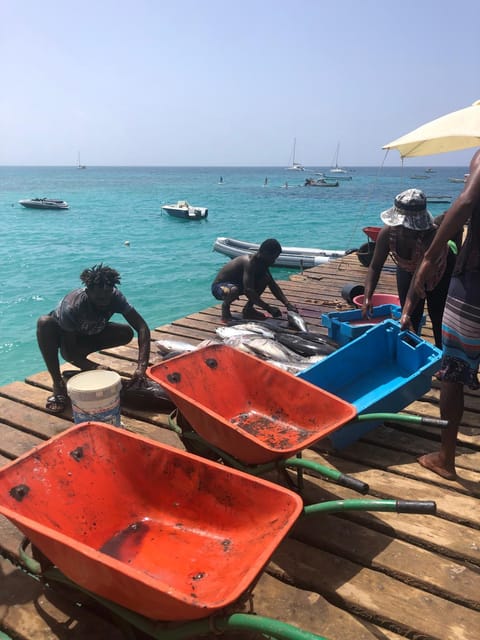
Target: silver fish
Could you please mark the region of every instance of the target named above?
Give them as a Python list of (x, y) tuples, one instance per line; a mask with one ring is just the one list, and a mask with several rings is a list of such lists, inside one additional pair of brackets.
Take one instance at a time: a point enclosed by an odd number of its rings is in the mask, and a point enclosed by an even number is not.
[(247, 353), (251, 355), (256, 355), (256, 353), (245, 344), (244, 339), (245, 335), (238, 335), (232, 336), (223, 340), (224, 344), (241, 351)]
[(193, 351), (197, 348), (197, 345), (178, 339), (165, 338), (155, 341), (155, 345), (160, 354), (164, 354), (163, 355), (175, 352), (181, 353)]
[(244, 323), (244, 324), (216, 327), (216, 333), (224, 340), (230, 337), (248, 335), (261, 335), (273, 339), (274, 337), (274, 333), (261, 327), (261, 331), (255, 323)]
[(294, 362), (299, 360), (299, 356), (291, 350), (272, 339), (259, 336), (247, 336), (247, 335), (242, 338), (247, 347), (267, 359), (271, 359), (283, 362)]
[(267, 362), (281, 369), (289, 372), (293, 374), (297, 374), (302, 371), (323, 360), (327, 356), (313, 356), (309, 358), (303, 358), (299, 361), (282, 362), (268, 358)]
[(233, 325), (236, 329), (241, 329), (251, 333), (258, 334), (270, 338), (274, 338), (275, 334), (273, 330), (266, 327), (259, 323), (253, 322), (248, 322), (244, 323)]
[(307, 327), (306, 323), (302, 317), (297, 313), (291, 310), (287, 311), (288, 326), (301, 332), (307, 332)]
[(196, 349), (200, 349), (209, 346), (217, 345), (218, 344), (222, 344), (222, 340), (221, 340), (213, 338), (211, 339), (206, 339), (202, 341), (197, 345), (196, 344)]

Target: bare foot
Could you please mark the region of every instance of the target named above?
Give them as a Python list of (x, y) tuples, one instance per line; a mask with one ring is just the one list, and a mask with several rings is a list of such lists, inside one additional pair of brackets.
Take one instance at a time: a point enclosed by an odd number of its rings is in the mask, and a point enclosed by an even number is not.
[(432, 452), (432, 453), (423, 455), (417, 459), (418, 463), (425, 468), (448, 480), (455, 480), (457, 476), (456, 475), (455, 469), (447, 468), (444, 464), (439, 453), (437, 452)]

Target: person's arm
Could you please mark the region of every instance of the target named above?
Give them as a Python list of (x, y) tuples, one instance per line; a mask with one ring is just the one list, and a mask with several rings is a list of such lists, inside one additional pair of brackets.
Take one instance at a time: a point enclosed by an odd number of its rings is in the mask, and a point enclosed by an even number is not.
[[(276, 309), (261, 299), (260, 295), (256, 289), (258, 276), (256, 262), (254, 258), (248, 260), (245, 266), (243, 276), (243, 284), (244, 292), (250, 303), (263, 309), (272, 315), (272, 309)], [(266, 275), (269, 273), (267, 269), (265, 269)]]
[(133, 375), (132, 382), (139, 379), (143, 378), (149, 362), (150, 350), (150, 330), (147, 324), (141, 315), (133, 308), (123, 315), (127, 321), (137, 333), (138, 339), (138, 361), (137, 368)]
[(424, 258), (415, 275), (414, 282), (415, 291), (419, 297), (425, 297), (425, 283), (434, 272), (436, 268), (436, 262), (443, 249), (448, 241), (462, 231), (465, 224), (480, 201), (480, 150), (475, 153), (470, 164), (470, 175), (462, 192), (447, 211), (443, 220), (439, 227), (434, 239), (425, 254)]
[(389, 253), (389, 227), (383, 227), (379, 233), (375, 245), (374, 253), (370, 264), (368, 270), (365, 282), (364, 300), (362, 307), (362, 316), (366, 318), (371, 315), (373, 310), (372, 297), (374, 293), (383, 267)]
[(270, 279), (267, 285), (274, 296), (283, 304), (284, 304), (287, 309), (293, 311), (298, 312), (297, 308), (293, 304), (289, 302), (284, 293), (278, 284), (270, 274)]

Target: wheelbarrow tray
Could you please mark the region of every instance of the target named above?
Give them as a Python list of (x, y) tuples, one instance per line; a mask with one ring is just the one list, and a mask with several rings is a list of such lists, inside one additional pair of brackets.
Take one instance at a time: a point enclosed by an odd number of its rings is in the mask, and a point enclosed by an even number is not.
[[(328, 356), (322, 361), (299, 373), (299, 377), (333, 393), (354, 405), (359, 415), (363, 413), (397, 412), (403, 409), (426, 393), (431, 387), (432, 376), (437, 369), (442, 355), (439, 349), (410, 332), (401, 330), (399, 323), (393, 320), (384, 320)], [(373, 421), (364, 421), (347, 425), (330, 435), (330, 440), (335, 447), (344, 448), (381, 423)]]
[(222, 344), (205, 347), (162, 362), (149, 368), (147, 374), (165, 388), (180, 411), (196, 432), (209, 443), (232, 455), (244, 464), (258, 464), (285, 458), (302, 450), (347, 422), (356, 415), (355, 408), (349, 403), (322, 389), (253, 356)]
[(12, 521), (49, 560), (77, 585), (153, 620), (177, 621), (204, 618), (238, 599), (249, 588), (304, 507), (301, 498), (291, 491), (261, 479), (102, 423), (88, 422), (74, 426), (0, 469), (0, 512)]
[(363, 228), (363, 232), (367, 235), (368, 238), (374, 242), (376, 242), (378, 235), (382, 228), (383, 227), (377, 226), (368, 226)]

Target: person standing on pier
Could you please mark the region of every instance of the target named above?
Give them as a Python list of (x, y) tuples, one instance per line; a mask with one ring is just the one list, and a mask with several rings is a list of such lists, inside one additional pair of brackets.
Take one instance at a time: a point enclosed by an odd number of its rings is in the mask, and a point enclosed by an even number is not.
[[(445, 214), (444, 220), (416, 272), (406, 304), (415, 296), (425, 297), (425, 284), (435, 272), (438, 259), (453, 234), (463, 232), (464, 226), (468, 221), (466, 237), (456, 261), (448, 292), (442, 325), (443, 357), (439, 374), (441, 380), (440, 401), (440, 417), (448, 421), (448, 427), (442, 430), (440, 451), (422, 455), (417, 461), (424, 467), (449, 481), (456, 479), (455, 457), (458, 432), (464, 410), (464, 393), (465, 385), (474, 390), (480, 388), (478, 373), (480, 362), (480, 150), (476, 151), (470, 163), (470, 174), (461, 193)], [(402, 328), (408, 327), (409, 319), (407, 314), (401, 316)]]
[(221, 318), (222, 322), (227, 323), (233, 319), (230, 310), (231, 303), (244, 295), (248, 298), (242, 314), (244, 319), (263, 320), (267, 317), (253, 306), (258, 306), (274, 317), (281, 317), (281, 310), (265, 302), (260, 298), (267, 286), (273, 295), (289, 310), (297, 312), (297, 308), (289, 302), (281, 289), (272, 276), (269, 269), (275, 262), (282, 250), (279, 242), (272, 238), (264, 241), (254, 254), (238, 256), (230, 261), (220, 269), (211, 286), (212, 295), (217, 299), (222, 301), (222, 313)]
[[(68, 404), (66, 384), (60, 370), (59, 353), (66, 360), (83, 371), (103, 368), (87, 358), (88, 354), (130, 343), (134, 334), (132, 328), (138, 333), (138, 361), (137, 368), (133, 375), (130, 385), (137, 383), (144, 377), (150, 354), (150, 330), (144, 319), (129, 303), (125, 297), (116, 287), (121, 282), (119, 273), (110, 267), (100, 264), (84, 270), (80, 275), (80, 280), (86, 286), (69, 292), (52, 312), (39, 318), (37, 322), (37, 341), (53, 383), (53, 395), (47, 399), (46, 409), (55, 414), (63, 412)], [(129, 325), (110, 322), (110, 317), (116, 313), (121, 313)]]
[[(403, 309), (414, 274), (432, 241), (445, 214), (433, 217), (427, 209), (427, 199), (423, 191), (416, 189), (409, 189), (395, 196), (394, 206), (380, 214), (384, 226), (376, 239), (374, 254), (368, 270), (365, 282), (364, 302), (362, 308), (362, 314), (366, 319), (372, 312), (372, 297), (385, 262), (390, 253), (396, 265), (397, 292)], [(438, 348), (442, 348), (442, 318), (449, 285), (455, 262), (455, 254), (447, 245), (437, 261), (437, 268), (429, 279), (426, 297), (435, 343)], [(411, 301), (409, 315), (410, 320), (409, 329), (419, 332), (425, 305), (425, 296)], [(461, 234), (456, 234), (454, 240), (456, 244), (461, 242)]]

